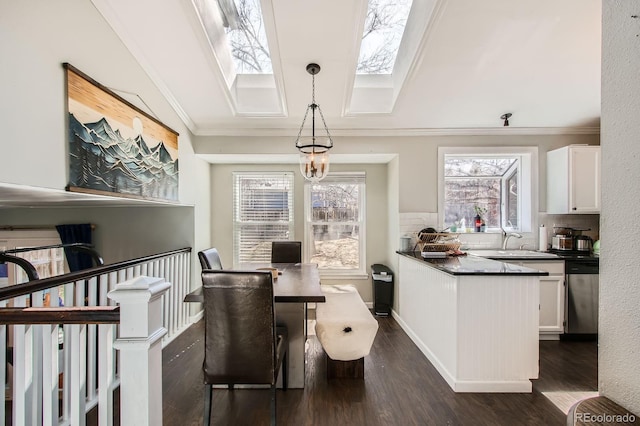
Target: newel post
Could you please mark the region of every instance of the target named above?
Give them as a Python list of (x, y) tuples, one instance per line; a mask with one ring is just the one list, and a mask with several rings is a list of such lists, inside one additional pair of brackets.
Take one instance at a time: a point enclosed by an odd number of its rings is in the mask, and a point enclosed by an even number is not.
[(120, 305), (120, 319), (119, 334), (114, 346), (120, 353), (120, 363), (121, 421), (123, 425), (154, 426), (162, 424), (162, 350), (161, 339), (168, 332), (162, 325), (162, 296), (172, 285), (161, 278), (140, 276), (119, 284), (107, 296)]

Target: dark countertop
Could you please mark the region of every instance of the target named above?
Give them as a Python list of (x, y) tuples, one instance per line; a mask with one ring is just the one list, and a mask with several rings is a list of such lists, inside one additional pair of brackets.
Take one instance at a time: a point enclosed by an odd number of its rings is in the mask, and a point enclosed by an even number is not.
[(505, 262), (474, 256), (448, 256), (444, 258), (431, 258), (423, 259), (420, 252), (395, 252), (400, 255), (417, 261), (426, 263), (429, 266), (452, 275), (500, 275), (523, 276), (549, 276), (548, 272), (538, 270), (512, 264)]
[(472, 255), (499, 261), (512, 261), (516, 260), (521, 261), (561, 261), (564, 259), (553, 253), (529, 250), (512, 250), (490, 249), (469, 249), (465, 251), (468, 255)]
[(568, 262), (575, 262), (584, 264), (595, 265), (599, 265), (599, 256), (594, 255), (592, 252), (588, 252), (573, 250), (550, 250), (549, 252), (556, 254), (560, 258)]

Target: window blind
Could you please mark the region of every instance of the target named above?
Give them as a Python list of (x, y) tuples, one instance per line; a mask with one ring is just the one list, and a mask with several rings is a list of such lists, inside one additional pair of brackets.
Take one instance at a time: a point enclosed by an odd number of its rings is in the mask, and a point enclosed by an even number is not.
[(233, 176), (234, 230), (234, 263), (255, 262), (270, 262), (271, 241), (292, 239), (294, 214), (293, 207), (293, 172), (283, 172), (267, 173), (235, 172)]

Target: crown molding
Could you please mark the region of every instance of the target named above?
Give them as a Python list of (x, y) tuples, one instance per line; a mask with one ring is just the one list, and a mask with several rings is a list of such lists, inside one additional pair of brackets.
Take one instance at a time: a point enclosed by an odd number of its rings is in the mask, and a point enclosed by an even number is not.
[[(515, 136), (530, 135), (587, 135), (600, 134), (600, 127), (487, 127), (483, 128), (393, 128), (331, 129), (331, 136), (352, 137), (406, 137), (429, 136), (500, 136), (511, 135)], [(290, 128), (246, 128), (224, 129), (214, 129), (198, 130), (193, 133), (197, 136), (259, 137), (294, 137), (298, 129)]]

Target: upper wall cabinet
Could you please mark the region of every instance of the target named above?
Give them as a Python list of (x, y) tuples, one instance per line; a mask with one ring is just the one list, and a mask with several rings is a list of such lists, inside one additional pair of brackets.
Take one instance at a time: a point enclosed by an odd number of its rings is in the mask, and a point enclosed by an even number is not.
[(547, 214), (595, 214), (600, 213), (600, 206), (601, 194), (600, 189), (601, 163), (600, 146), (572, 145), (547, 152)]

